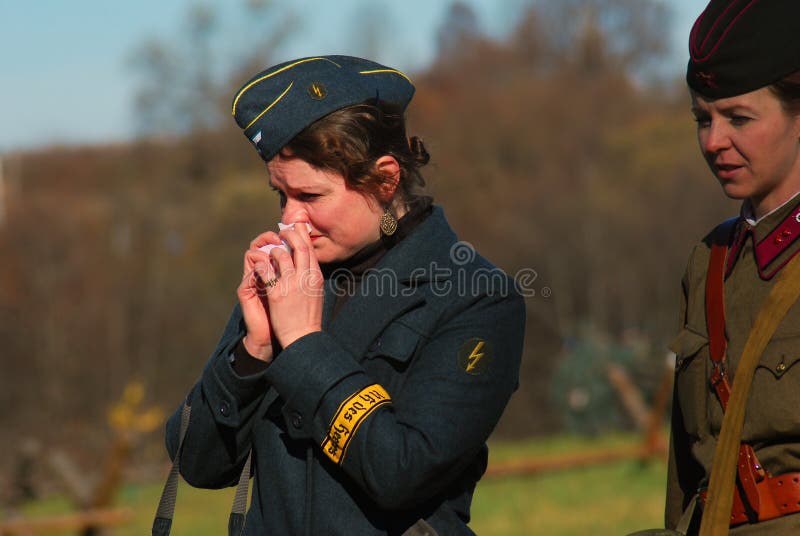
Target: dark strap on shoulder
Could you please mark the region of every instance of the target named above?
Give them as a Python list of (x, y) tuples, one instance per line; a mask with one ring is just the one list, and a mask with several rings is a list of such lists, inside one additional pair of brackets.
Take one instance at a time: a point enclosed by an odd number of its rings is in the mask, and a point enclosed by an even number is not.
[(248, 500), (249, 482), (251, 474), (252, 449), (248, 455), (242, 470), (236, 489), (229, 519), (229, 536), (237, 536), (243, 534), (245, 522), (245, 516)]
[(179, 437), (179, 445), (169, 474), (160, 498), (156, 514), (152, 528), (152, 536), (169, 536), (176, 502), (179, 478), (180, 454), (188, 426), (191, 410), (190, 406), (185, 401), (181, 413), (181, 419)]
[[(188, 427), (191, 410), (187, 400), (184, 404), (181, 413), (181, 420), (179, 434), (179, 443), (173, 463), (161, 496), (152, 528), (152, 536), (169, 536), (175, 509), (179, 479), (180, 455)], [(235, 494), (231, 513), (229, 519), (229, 536), (240, 536), (244, 533), (245, 515), (248, 496), (252, 450), (248, 455), (241, 473)]]

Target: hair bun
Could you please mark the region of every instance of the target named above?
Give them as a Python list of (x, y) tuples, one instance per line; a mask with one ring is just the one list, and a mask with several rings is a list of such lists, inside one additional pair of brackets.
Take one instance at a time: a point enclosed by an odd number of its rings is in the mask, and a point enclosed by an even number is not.
[(417, 136), (412, 136), (409, 140), (409, 145), (413, 156), (416, 162), (420, 165), (424, 165), (428, 163), (430, 159), (430, 156), (424, 145), (422, 139)]

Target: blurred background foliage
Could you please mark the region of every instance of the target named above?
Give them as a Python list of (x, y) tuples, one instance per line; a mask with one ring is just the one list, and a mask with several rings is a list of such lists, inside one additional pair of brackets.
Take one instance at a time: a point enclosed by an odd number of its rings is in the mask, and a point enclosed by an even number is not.
[[(510, 274), (535, 270), (521, 384), (496, 433), (503, 438), (535, 437), (567, 430), (587, 434), (634, 427), (607, 383), (601, 366), (608, 361), (623, 364), (649, 400), (662, 374), (666, 346), (677, 325), (679, 283), (690, 248), (712, 225), (738, 210), (721, 193), (698, 155), (685, 83), (664, 77), (663, 61), (669, 16), (667, 4), (654, 0), (565, 0), (529, 2), (512, 33), (502, 41), (482, 35), (478, 18), (468, 5), (454, 1), (438, 30), (438, 58), (422, 71), (410, 73), (418, 92), (409, 111), (410, 133), (423, 136), (433, 160), (424, 170), (430, 190), (459, 234)], [(220, 39), (216, 7), (200, 3), (170, 38), (151, 40), (132, 53), (130, 61), (141, 77), (136, 107), (141, 137), (127, 144), (55, 148), (11, 153), (2, 157), (0, 220), (0, 407), (6, 408), (0, 430), (0, 482), (11, 477), (15, 445), (26, 436), (70, 449), (90, 467), (108, 440), (106, 413), (133, 378), (147, 386), (147, 400), (172, 412), (198, 376), (234, 304), (243, 252), (251, 238), (279, 221), (278, 201), (266, 186), (265, 167), (228, 115), (232, 93), (256, 71), (280, 60), (269, 53), (295, 26), (296, 18), (269, 1), (243, 2), (241, 31), (260, 44), (219, 58), (214, 52)], [(364, 56), (379, 58), (382, 45), (378, 9), (366, 9), (362, 16)], [(138, 463), (164, 463), (162, 434), (155, 434), (136, 454)]]

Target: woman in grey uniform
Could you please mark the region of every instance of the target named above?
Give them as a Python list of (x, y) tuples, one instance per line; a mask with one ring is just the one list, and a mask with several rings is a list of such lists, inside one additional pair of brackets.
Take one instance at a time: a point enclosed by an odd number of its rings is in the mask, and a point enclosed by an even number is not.
[[(270, 187), (278, 193), (282, 211), (281, 229), (257, 236), (244, 255), (244, 268), (235, 308), (220, 341), (187, 399), (192, 411), (180, 454), (180, 473), (193, 486), (212, 488), (234, 485), (251, 451), (253, 490), (244, 533), (294, 535), (473, 534), (468, 526), (472, 494), (487, 465), (487, 440), (517, 385), (526, 310), (513, 281), (457, 238), (440, 208), (419, 192), (423, 182), (419, 169), (429, 160), (421, 139), (406, 136), (404, 112), (415, 90), (405, 73), (353, 56), (306, 57), (275, 66), (256, 75), (235, 95), (232, 110), (237, 122), (267, 164)], [(174, 458), (180, 442), (180, 410), (167, 423), (167, 448)]]

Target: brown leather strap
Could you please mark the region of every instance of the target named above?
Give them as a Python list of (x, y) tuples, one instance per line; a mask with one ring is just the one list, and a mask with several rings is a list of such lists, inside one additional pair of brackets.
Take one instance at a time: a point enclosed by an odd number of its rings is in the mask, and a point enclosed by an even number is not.
[[(800, 473), (796, 472), (772, 477), (767, 477), (756, 485), (762, 502), (757, 521), (765, 521), (786, 515), (800, 512)], [(752, 521), (737, 489), (734, 494), (733, 505), (730, 522), (731, 526), (747, 523)], [(706, 492), (702, 491), (699, 496), (703, 505), (706, 499)]]
[[(726, 360), (727, 338), (725, 332), (724, 284), (726, 259), (730, 234), (730, 225), (723, 224), (717, 239), (712, 244), (706, 280), (706, 318), (709, 341), (709, 352), (713, 367), (710, 380), (724, 412), (727, 408), (731, 391), (726, 368)], [(757, 521), (761, 507), (761, 499), (757, 484), (767, 476), (756, 456), (754, 450), (749, 445), (739, 444), (737, 474), (745, 505), (744, 510), (749, 513), (752, 521)], [(737, 498), (742, 502), (737, 489)]]
[(726, 258), (729, 249), (728, 245), (733, 224), (730, 220), (721, 225), (712, 244), (706, 279), (706, 318), (709, 341), (709, 349), (710, 357), (714, 365), (712, 371), (710, 381), (721, 403), (723, 411), (725, 411), (730, 397), (731, 387), (728, 381), (725, 361), (727, 345), (725, 326), (724, 285)]
[[(737, 475), (742, 473), (739, 468), (741, 436), (752, 379), (759, 359), (779, 324), (793, 304), (800, 298), (800, 256), (795, 256), (781, 271), (756, 316), (741, 355), (736, 372), (737, 379), (731, 392), (715, 449), (709, 484), (708, 503), (701, 520), (699, 536), (727, 536)], [(763, 500), (761, 490), (757, 485), (756, 492)], [(754, 520), (760, 519), (762, 513), (758, 512)], [(753, 454), (752, 461), (757, 464)]]
[(737, 476), (746, 501), (746, 505), (753, 521), (757, 521), (762, 505), (762, 501), (757, 484), (766, 478), (767, 474), (758, 460), (752, 447), (746, 444), (740, 444), (739, 448), (737, 466)]
[[(725, 261), (728, 248), (727, 244), (713, 243), (711, 249), (706, 281), (706, 319), (709, 338), (709, 348), (711, 359), (716, 365), (724, 362), (727, 343), (725, 332), (724, 297), (724, 281)], [(724, 408), (727, 404), (727, 398), (723, 403)]]

